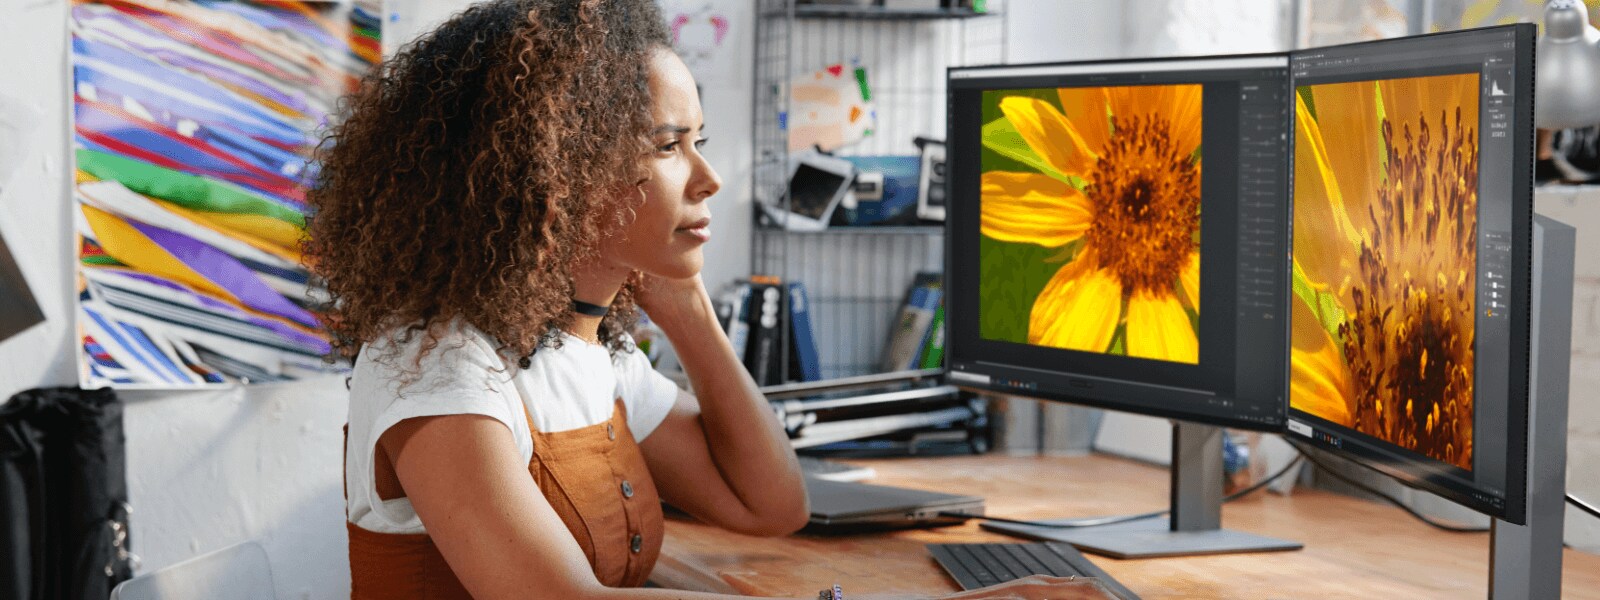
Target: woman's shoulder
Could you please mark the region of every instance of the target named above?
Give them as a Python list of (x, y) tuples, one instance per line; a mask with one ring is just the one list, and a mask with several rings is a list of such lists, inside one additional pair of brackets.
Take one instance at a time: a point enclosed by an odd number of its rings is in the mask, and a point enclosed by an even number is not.
[(458, 363), (462, 361), (473, 362), (496, 356), (498, 344), (487, 333), (457, 317), (448, 321), (426, 325), (415, 323), (391, 328), (364, 346), (357, 361), (390, 362), (396, 358), (403, 358), (412, 363), (421, 362), (438, 366)]
[(428, 394), (443, 388), (473, 387), (495, 389), (503, 383), (509, 370), (506, 359), (501, 357), (492, 338), (477, 328), (459, 319), (427, 327), (416, 324), (392, 328), (363, 347), (356, 361), (351, 378), (352, 401), (363, 395), (397, 396), (409, 394)]

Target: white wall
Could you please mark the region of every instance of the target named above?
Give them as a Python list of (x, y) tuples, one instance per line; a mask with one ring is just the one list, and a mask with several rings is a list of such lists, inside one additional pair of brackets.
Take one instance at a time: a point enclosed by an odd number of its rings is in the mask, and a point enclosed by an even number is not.
[[(6, 18), (0, 20), (0, 56), (9, 57), (0, 61), (0, 93), (34, 110), (44, 121), (34, 133), (23, 164), (0, 198), (0, 229), (47, 320), (0, 344), (0, 401), (21, 390), (45, 384), (66, 385), (77, 382), (71, 345), (72, 287), (69, 206), (64, 165), (68, 164), (67, 128), (67, 79), (66, 2), (62, 0), (26, 0), (20, 8), (8, 7)], [(20, 141), (0, 140), (9, 145)]]
[(1281, 51), (1287, 48), (1288, 37), (1283, 25), (1287, 20), (1287, 3), (1273, 0), (1137, 0), (1122, 4), (1124, 11), (1122, 30), (1126, 56), (1171, 56), (1248, 53)]
[(1122, 3), (1099, 0), (1008, 0), (1005, 5), (1006, 33), (1006, 63), (1051, 62), (1113, 58), (1124, 56), (1123, 29), (1124, 10)]

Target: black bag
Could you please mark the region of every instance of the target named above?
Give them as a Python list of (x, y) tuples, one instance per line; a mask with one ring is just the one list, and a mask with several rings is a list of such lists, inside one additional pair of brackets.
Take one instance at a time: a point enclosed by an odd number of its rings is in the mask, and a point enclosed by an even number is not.
[(23, 600), (105, 600), (113, 587), (131, 576), (133, 557), (128, 551), (128, 503), (122, 406), (110, 389), (82, 390), (71, 388), (25, 390), (0, 406), (0, 598)]

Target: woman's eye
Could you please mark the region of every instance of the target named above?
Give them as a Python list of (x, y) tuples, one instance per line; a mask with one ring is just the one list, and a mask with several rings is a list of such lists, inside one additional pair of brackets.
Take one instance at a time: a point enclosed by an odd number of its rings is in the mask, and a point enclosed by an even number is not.
[(703, 148), (708, 142), (710, 138), (702, 138), (695, 141), (694, 145), (697, 150)]
[(658, 147), (657, 152), (668, 153), (675, 152), (681, 144), (678, 141), (674, 141)]

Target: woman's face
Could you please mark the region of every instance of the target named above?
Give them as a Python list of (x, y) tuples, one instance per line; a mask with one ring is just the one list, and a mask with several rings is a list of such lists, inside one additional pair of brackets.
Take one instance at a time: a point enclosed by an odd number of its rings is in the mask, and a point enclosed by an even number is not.
[(700, 247), (710, 240), (710, 212), (706, 200), (720, 189), (721, 180), (701, 153), (703, 121), (699, 98), (692, 75), (675, 53), (666, 49), (657, 49), (650, 58), (649, 87), (653, 103), (653, 128), (649, 135), (653, 149), (646, 159), (650, 177), (631, 192), (643, 195), (643, 202), (635, 209), (635, 218), (613, 242), (604, 245), (601, 257), (613, 265), (664, 278), (681, 279), (696, 275), (704, 264)]

